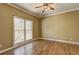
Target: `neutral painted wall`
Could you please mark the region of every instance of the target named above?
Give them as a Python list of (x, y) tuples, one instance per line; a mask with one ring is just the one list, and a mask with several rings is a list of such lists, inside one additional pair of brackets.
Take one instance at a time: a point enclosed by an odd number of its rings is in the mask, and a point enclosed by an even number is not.
[(45, 18), (42, 20), (42, 37), (45, 38), (54, 38), (64, 40), (70, 41), (79, 42), (79, 10), (75, 11), (65, 13), (52, 16)]
[(39, 32), (40, 34), (39, 27), (39, 22), (38, 18), (37, 18), (22, 11), (18, 9), (12, 7), (6, 4), (0, 4), (0, 43), (2, 46), (0, 49), (1, 50), (8, 48), (13, 46), (13, 16), (15, 16), (24, 17), (22, 18), (33, 20), (34, 24), (33, 22), (33, 34), (34, 32), (33, 37), (35, 38), (39, 37)]

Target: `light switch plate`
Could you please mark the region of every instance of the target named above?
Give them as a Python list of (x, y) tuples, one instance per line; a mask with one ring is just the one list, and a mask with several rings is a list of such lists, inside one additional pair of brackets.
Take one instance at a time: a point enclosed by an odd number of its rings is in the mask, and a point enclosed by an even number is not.
[(0, 46), (1, 47), (2, 47), (1, 43)]

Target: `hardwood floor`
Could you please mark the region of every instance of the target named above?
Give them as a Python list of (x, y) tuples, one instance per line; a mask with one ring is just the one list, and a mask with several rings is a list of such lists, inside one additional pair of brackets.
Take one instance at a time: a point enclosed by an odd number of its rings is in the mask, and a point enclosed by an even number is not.
[(57, 42), (53, 41), (43, 40), (38, 40), (34, 41), (25, 45), (19, 47), (4, 53), (1, 55), (78, 55), (79, 53), (79, 46), (77, 45), (70, 44)]

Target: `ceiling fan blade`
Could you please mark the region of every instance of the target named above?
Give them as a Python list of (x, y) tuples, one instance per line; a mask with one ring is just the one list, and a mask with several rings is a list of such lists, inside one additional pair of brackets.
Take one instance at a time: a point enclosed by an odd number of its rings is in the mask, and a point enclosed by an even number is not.
[(54, 10), (54, 8), (50, 7), (51, 10)]
[(54, 8), (50, 6), (47, 6), (52, 10), (54, 10)]
[(37, 8), (44, 7), (42, 6), (36, 6), (38, 7), (34, 7)]
[(55, 4), (53, 3), (47, 3), (50, 4)]

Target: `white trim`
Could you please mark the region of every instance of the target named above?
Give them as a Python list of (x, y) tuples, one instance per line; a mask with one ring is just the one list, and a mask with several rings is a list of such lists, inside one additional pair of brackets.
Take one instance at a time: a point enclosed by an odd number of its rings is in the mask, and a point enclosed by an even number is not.
[(24, 11), (24, 12), (34, 16), (38, 18), (42, 18), (51, 16), (60, 14), (69, 12), (79, 10), (79, 8), (73, 9), (68, 10), (56, 13), (55, 13), (48, 15), (41, 17), (43, 16), (36, 15), (29, 11), (21, 8), (17, 6), (10, 3), (6, 3), (9, 5), (20, 10)]
[(75, 8), (77, 9), (72, 9), (60, 12), (51, 14), (44, 17), (46, 17), (56, 15), (65, 13), (74, 11), (79, 10), (79, 8)]
[(21, 8), (13, 4), (9, 3), (6, 3), (9, 5), (22, 11), (29, 14), (38, 18), (42, 18), (41, 17), (36, 15), (29, 11)]
[(17, 47), (28, 43), (36, 40), (40, 38), (36, 38), (36, 39), (29, 40), (22, 44), (15, 46), (5, 49), (0, 51), (0, 55), (1, 54), (8, 51)]
[(1, 54), (14, 48), (12, 47), (5, 49), (0, 51), (0, 55)]
[(73, 44), (75, 44), (79, 45), (79, 43), (75, 42), (69, 41), (64, 40), (56, 39), (45, 38), (41, 38), (39, 39), (49, 40), (61, 42)]

